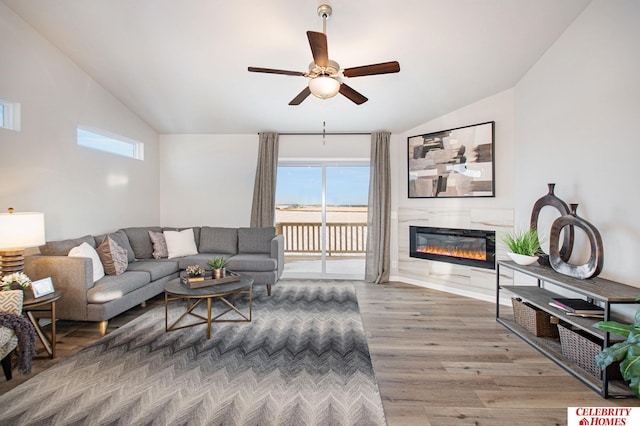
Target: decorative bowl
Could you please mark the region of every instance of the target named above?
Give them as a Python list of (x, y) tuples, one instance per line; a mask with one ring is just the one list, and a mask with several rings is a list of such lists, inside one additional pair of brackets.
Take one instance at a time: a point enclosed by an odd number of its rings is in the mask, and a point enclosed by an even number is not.
[(537, 261), (539, 257), (537, 256), (531, 256), (518, 254), (510, 252), (506, 254), (516, 263), (523, 266), (531, 265)]

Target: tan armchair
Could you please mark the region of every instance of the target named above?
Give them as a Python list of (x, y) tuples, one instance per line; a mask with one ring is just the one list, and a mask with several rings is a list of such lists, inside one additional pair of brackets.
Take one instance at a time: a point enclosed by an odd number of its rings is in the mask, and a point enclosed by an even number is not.
[[(10, 380), (12, 377), (11, 364), (11, 354), (18, 345), (18, 338), (12, 329), (0, 326), (0, 357), (2, 366), (6, 380)], [(21, 314), (24, 294), (22, 290), (12, 290), (10, 291), (0, 291), (0, 311), (17, 314)]]

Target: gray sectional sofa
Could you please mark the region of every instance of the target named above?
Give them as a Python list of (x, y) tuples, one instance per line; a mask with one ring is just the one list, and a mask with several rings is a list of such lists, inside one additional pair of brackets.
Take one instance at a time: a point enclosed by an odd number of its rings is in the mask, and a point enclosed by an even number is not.
[(254, 279), (254, 285), (265, 285), (268, 293), (281, 276), (284, 265), (284, 241), (282, 235), (275, 235), (275, 228), (225, 228), (204, 226), (192, 228), (198, 253), (182, 257), (153, 259), (154, 246), (148, 232), (179, 231), (187, 228), (137, 227), (121, 229), (107, 235), (127, 252), (128, 267), (121, 275), (107, 275), (93, 283), (93, 260), (85, 257), (68, 257), (69, 251), (85, 242), (95, 249), (104, 239), (106, 235), (86, 236), (77, 239), (49, 242), (40, 247), (40, 254), (26, 257), (24, 271), (32, 280), (51, 277), (56, 290), (61, 291), (63, 296), (56, 304), (56, 315), (58, 319), (84, 321), (99, 321), (102, 334), (106, 333), (109, 319), (163, 292), (165, 284), (178, 276), (187, 266), (197, 264), (209, 269), (208, 261), (215, 257), (223, 256), (229, 260), (227, 269), (250, 276)]

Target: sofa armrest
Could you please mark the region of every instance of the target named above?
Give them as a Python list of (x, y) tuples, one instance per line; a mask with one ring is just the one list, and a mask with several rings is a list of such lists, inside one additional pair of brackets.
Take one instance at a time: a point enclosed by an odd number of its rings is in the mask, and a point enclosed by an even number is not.
[(283, 273), (284, 267), (284, 235), (276, 235), (271, 241), (271, 250), (270, 257), (277, 260), (277, 278), (279, 279)]
[(87, 290), (93, 287), (93, 271), (91, 259), (82, 257), (32, 255), (25, 258), (24, 272), (33, 280), (51, 277), (55, 290), (61, 292), (62, 296), (56, 303), (57, 318), (61, 319), (82, 321), (87, 319)]

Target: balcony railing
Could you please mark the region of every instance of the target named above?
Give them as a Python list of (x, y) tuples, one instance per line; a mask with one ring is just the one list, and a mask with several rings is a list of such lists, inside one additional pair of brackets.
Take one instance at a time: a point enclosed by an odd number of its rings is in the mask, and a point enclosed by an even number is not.
[[(366, 248), (367, 223), (326, 223), (326, 256), (355, 255), (365, 254)], [(322, 251), (322, 223), (276, 223), (277, 233), (284, 235), (285, 249), (285, 254), (290, 255), (320, 255)]]

